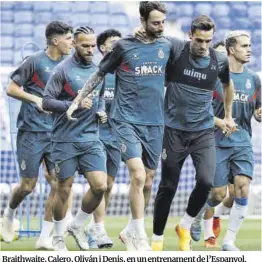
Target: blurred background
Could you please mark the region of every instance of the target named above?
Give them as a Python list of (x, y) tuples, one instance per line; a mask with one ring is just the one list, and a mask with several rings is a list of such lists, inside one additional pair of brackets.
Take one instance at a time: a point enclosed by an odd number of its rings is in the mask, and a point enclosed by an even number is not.
[[(0, 171), (1, 215), (8, 202), (11, 191), (18, 179), (15, 157), (11, 145), (15, 145), (16, 129), (16, 119), (20, 103), (7, 98), (5, 91), (9, 80), (8, 76), (18, 63), (22, 62), (22, 57), (29, 55), (37, 50), (45, 48), (45, 26), (53, 20), (59, 20), (69, 23), (75, 28), (82, 25), (92, 26), (97, 34), (106, 29), (114, 28), (120, 31), (124, 36), (131, 33), (134, 28), (139, 25), (139, 15), (138, 8), (139, 2), (119, 1), (104, 2), (100, 1), (83, 1), (23, 2), (19, 2), (1, 2), (1, 62), (0, 103), (1, 107), (0, 128), (1, 167)], [(216, 23), (216, 31), (214, 41), (223, 40), (226, 33), (231, 30), (242, 29), (249, 31), (252, 37), (252, 57), (249, 68), (261, 74), (261, 2), (201, 2), (197, 1), (179, 2), (165, 2), (169, 11), (167, 18), (166, 35), (174, 36), (185, 39), (193, 17), (203, 14), (211, 16)], [(249, 216), (261, 216), (261, 125), (252, 120), (255, 163), (255, 172), (249, 204)], [(122, 162), (113, 191), (113, 195), (108, 210), (108, 215), (126, 216), (129, 214), (128, 193), (129, 176), (125, 166)], [(171, 216), (179, 216), (183, 214), (190, 194), (195, 182), (195, 170), (189, 157), (184, 165), (177, 194), (173, 202), (170, 213)], [(40, 190), (45, 200), (49, 189), (44, 179), (39, 181), (34, 193), (30, 195), (30, 206), (23, 205), (23, 212), (30, 209), (30, 215), (35, 216), (39, 214), (39, 206)], [(88, 185), (83, 177), (76, 175), (73, 189), (74, 195), (73, 214), (77, 211), (80, 205), (83, 192)], [(154, 181), (153, 192), (147, 214), (152, 215), (153, 202), (160, 179), (160, 165)], [(96, 51), (95, 62), (99, 62), (101, 55)]]

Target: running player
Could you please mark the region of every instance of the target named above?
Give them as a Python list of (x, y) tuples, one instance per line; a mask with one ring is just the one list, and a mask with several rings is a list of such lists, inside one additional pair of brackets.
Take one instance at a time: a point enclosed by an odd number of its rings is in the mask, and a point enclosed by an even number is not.
[(144, 210), (149, 200), (152, 186), (153, 177), (158, 164), (162, 146), (163, 128), (164, 123), (163, 112), (165, 69), (171, 50), (171, 43), (167, 40), (162, 38), (167, 11), (163, 3), (157, 2), (142, 1), (140, 5), (141, 22), (150, 41), (146, 44), (133, 37), (124, 38), (117, 42), (112, 51), (104, 57), (99, 66), (99, 70), (90, 78), (67, 112), (69, 120), (78, 106), (81, 100), (89, 94), (98, 84), (102, 82), (106, 74), (116, 72), (116, 91), (111, 110), (111, 115), (121, 142), (121, 150), (122, 158), (126, 163), (128, 167), (131, 181), (129, 194), (132, 217), (126, 229), (120, 233), (121, 240), (126, 244), (127, 250), (138, 250), (142, 251), (151, 250), (148, 241), (144, 226)]
[(231, 112), (234, 90), (233, 84), (230, 80), (228, 64), (227, 58), (210, 47), (211, 42), (215, 31), (215, 25), (210, 17), (202, 15), (192, 20), (191, 26), (190, 37), (191, 41), (185, 42), (171, 39), (174, 47), (179, 46), (179, 53), (167, 69), (167, 81), (171, 83), (168, 85), (165, 100), (165, 130), (163, 142), (162, 163), (162, 175), (155, 202), (153, 228), (152, 249), (158, 251), (163, 250), (163, 234), (173, 198), (176, 192), (179, 181), (181, 169), (187, 156), (191, 154), (196, 171), (196, 184), (190, 196), (186, 211), (180, 222), (176, 227), (176, 231), (179, 238), (179, 249), (183, 251), (187, 251), (191, 250), (191, 246), (190, 227), (194, 219), (205, 204), (212, 186), (216, 161), (215, 160), (214, 119), (212, 105), (212, 96), (218, 76), (223, 84), (223, 89), (225, 93), (225, 121), (229, 129), (233, 129), (234, 123)]
[[(95, 248), (95, 247), (102, 248), (106, 247), (108, 248), (112, 247), (113, 243), (111, 239), (107, 235), (104, 225), (104, 220), (106, 209), (108, 206), (111, 194), (112, 189), (116, 175), (120, 165), (121, 157), (120, 146), (115, 129), (113, 127), (112, 121), (109, 116), (106, 123), (102, 123), (102, 121), (99, 124), (99, 136), (104, 146), (106, 152), (107, 164), (107, 190), (103, 199), (100, 204), (94, 212), (91, 221), (88, 226), (86, 230), (89, 237), (89, 246)], [(98, 110), (98, 114), (102, 120), (102, 118), (108, 116), (110, 111), (111, 105), (114, 98), (115, 82), (115, 76), (112, 74), (110, 74), (105, 77), (104, 86), (104, 95), (105, 109), (102, 105)], [(112, 50), (112, 44), (121, 38), (121, 34), (118, 30), (110, 29), (105, 31), (98, 35), (97, 40), (97, 46), (99, 50), (102, 54), (104, 56)]]
[(17, 153), (21, 179), (19, 184), (12, 193), (9, 204), (4, 213), (2, 235), (5, 242), (10, 243), (15, 235), (13, 222), (17, 208), (27, 195), (31, 193), (37, 182), (40, 165), (43, 159), (48, 170), (46, 178), (51, 188), (50, 194), (45, 204), (45, 211), (43, 225), (41, 234), (36, 244), (36, 248), (44, 248), (48, 249), (52, 248), (51, 240), (49, 236), (53, 228), (52, 215), (52, 204), (54, 197), (56, 185), (56, 181), (53, 163), (50, 156), (51, 148), (52, 115), (42, 109), (42, 101), (45, 85), (51, 74), (54, 67), (62, 61), (64, 55), (70, 54), (73, 42), (72, 34), (73, 30), (71, 26), (58, 21), (54, 21), (47, 25), (45, 33), (47, 42), (47, 49), (27, 57), (23, 62), (11, 75), (11, 81), (7, 89), (7, 94), (23, 102), (17, 120), (18, 133), (17, 138)]
[[(257, 121), (261, 122), (261, 82), (259, 77), (256, 73), (244, 66), (244, 65), (250, 61), (251, 51), (251, 41), (249, 33), (244, 31), (232, 31), (226, 36), (225, 44), (229, 60), (230, 73), (235, 86), (235, 91), (233, 107), (233, 116), (238, 126), (238, 131), (232, 134), (225, 135), (226, 131), (222, 128), (224, 114), (223, 105), (223, 94), (220, 82), (217, 86), (214, 97), (214, 109), (216, 117), (216, 122), (222, 122), (222, 124), (217, 124), (220, 128), (215, 131), (217, 157), (216, 172), (214, 180), (214, 187), (211, 192), (211, 195), (207, 202), (207, 210), (205, 218), (204, 236), (205, 242), (209, 243), (211, 247), (215, 245), (215, 236), (212, 229), (212, 220), (213, 212), (208, 211), (223, 201), (226, 195), (227, 186), (230, 176), (233, 176), (234, 188), (234, 203), (230, 213), (228, 229), (223, 242), (222, 250), (227, 251), (236, 251), (240, 250), (235, 246), (235, 239), (237, 234), (244, 219), (247, 209), (249, 188), (253, 175), (253, 154), (251, 142), (251, 119), (253, 115)], [(197, 227), (195, 223), (191, 231), (192, 235)]]
[[(220, 216), (229, 214), (234, 200), (234, 186), (233, 182), (232, 177), (229, 178), (228, 188), (229, 196), (224, 199), (219, 205), (214, 208), (210, 208), (205, 211), (205, 206), (199, 213), (191, 226), (190, 230), (191, 236), (194, 241), (199, 241), (201, 236), (201, 224), (204, 214), (204, 226), (205, 232), (211, 232), (210, 226), (212, 229), (212, 221), (213, 223), (213, 230), (215, 237), (209, 237), (205, 240), (204, 247), (209, 248), (220, 247), (216, 242), (216, 238), (220, 235)], [(214, 49), (227, 55), (227, 52), (225, 46), (224, 41), (220, 41), (212, 45)], [(222, 131), (224, 131), (224, 122), (219, 119), (220, 118), (215, 117), (215, 124), (218, 128), (220, 124), (220, 126)], [(216, 85), (220, 85), (220, 81), (219, 79)], [(214, 219), (213, 217), (214, 214)]]
[[(67, 250), (63, 236), (66, 229), (75, 239), (80, 249), (85, 250), (89, 249), (87, 238), (83, 227), (87, 220), (89, 214), (93, 212), (100, 203), (107, 188), (106, 181), (106, 164), (105, 153), (103, 149), (103, 145), (99, 139), (97, 112), (99, 98), (101, 94), (101, 85), (96, 88), (92, 93), (92, 100), (85, 98), (81, 103), (76, 113), (79, 121), (73, 122), (67, 120), (66, 111), (90, 75), (98, 69), (92, 62), (94, 52), (96, 45), (96, 37), (92, 28), (85, 26), (77, 29), (74, 34), (74, 41), (75, 53), (66, 59), (54, 69), (54, 73), (47, 83), (43, 100), (43, 108), (54, 113), (55, 118), (52, 133), (52, 156), (55, 163), (56, 175), (58, 179), (58, 183), (57, 190), (54, 201), (54, 231), (53, 242), (54, 250)], [(90, 186), (82, 201), (82, 205), (71, 224), (67, 227), (65, 219), (65, 215), (67, 207), (67, 203), (75, 172), (78, 168), (88, 181)]]

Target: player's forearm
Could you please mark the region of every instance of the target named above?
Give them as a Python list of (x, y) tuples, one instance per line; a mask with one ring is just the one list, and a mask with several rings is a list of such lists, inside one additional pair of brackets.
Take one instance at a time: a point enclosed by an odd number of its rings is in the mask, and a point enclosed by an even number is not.
[(66, 112), (68, 108), (69, 108), (72, 103), (71, 101), (61, 101), (54, 98), (48, 95), (44, 95), (43, 100), (42, 106), (44, 110), (54, 112), (61, 113)]
[(26, 92), (18, 85), (13, 81), (11, 81), (7, 89), (7, 95), (12, 97), (21, 101), (23, 101), (31, 103), (35, 103), (37, 97), (36, 96)]
[(234, 97), (234, 85), (232, 80), (231, 79), (229, 85), (223, 84), (224, 102), (224, 104), (225, 118), (232, 118), (232, 105)]
[(79, 105), (83, 99), (87, 96), (103, 81), (105, 74), (102, 72), (98, 70), (99, 71), (94, 72), (86, 82), (81, 90), (77, 96), (74, 100), (73, 103), (77, 105)]

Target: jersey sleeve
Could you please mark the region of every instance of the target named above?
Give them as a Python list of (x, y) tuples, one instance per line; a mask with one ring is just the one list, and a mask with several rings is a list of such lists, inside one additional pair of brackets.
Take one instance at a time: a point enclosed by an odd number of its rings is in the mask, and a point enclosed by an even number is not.
[(112, 51), (107, 54), (101, 61), (99, 65), (99, 70), (106, 74), (109, 73), (114, 73), (114, 72), (120, 65), (122, 61), (123, 49), (123, 48), (119, 42), (118, 40), (113, 46)]
[(64, 87), (66, 80), (64, 73), (62, 69), (58, 69), (60, 70), (54, 70), (54, 72), (48, 81), (44, 92), (43, 101), (43, 109), (48, 111), (55, 112), (64, 112), (68, 109), (72, 102), (70, 101), (62, 101), (57, 99), (59, 96)]
[(27, 57), (17, 69), (11, 74), (10, 78), (20, 86), (23, 86), (27, 84), (32, 78), (37, 68), (37, 62), (35, 57), (29, 57), (31, 56)]
[(224, 85), (225, 84), (229, 84), (230, 80), (230, 73), (228, 59), (224, 54), (216, 52), (218, 61), (218, 77)]

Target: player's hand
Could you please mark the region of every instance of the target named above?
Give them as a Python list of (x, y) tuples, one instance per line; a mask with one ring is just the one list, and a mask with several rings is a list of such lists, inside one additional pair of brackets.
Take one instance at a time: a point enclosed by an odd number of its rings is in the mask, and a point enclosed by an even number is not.
[(97, 112), (97, 114), (101, 122), (102, 123), (106, 123), (108, 118), (106, 112), (104, 111), (100, 111), (102, 112)]
[(87, 97), (83, 99), (81, 103), (81, 108), (90, 109), (92, 106), (92, 99), (88, 97)]
[(261, 107), (257, 109), (256, 109), (254, 113), (254, 115), (256, 119), (256, 120), (261, 122), (262, 118), (262, 108)]
[(222, 133), (224, 133), (226, 137), (228, 137), (234, 132), (240, 130), (238, 129), (237, 128), (237, 124), (235, 123), (233, 118), (226, 118), (226, 117), (223, 119), (226, 125), (226, 130), (230, 130)]
[(154, 38), (150, 39), (147, 35), (145, 29), (142, 27), (136, 27), (133, 32), (133, 36), (139, 40), (140, 41), (146, 44), (149, 44), (155, 41), (155, 39)]
[(47, 114), (51, 114), (51, 112), (45, 111), (42, 106), (42, 98), (36, 96), (35, 95), (34, 102), (36, 106), (39, 111)]
[(77, 119), (78, 118), (73, 118), (72, 115), (74, 112), (75, 111), (78, 109), (78, 103), (74, 102), (70, 105), (70, 106), (66, 112), (67, 119), (71, 121), (76, 121)]

